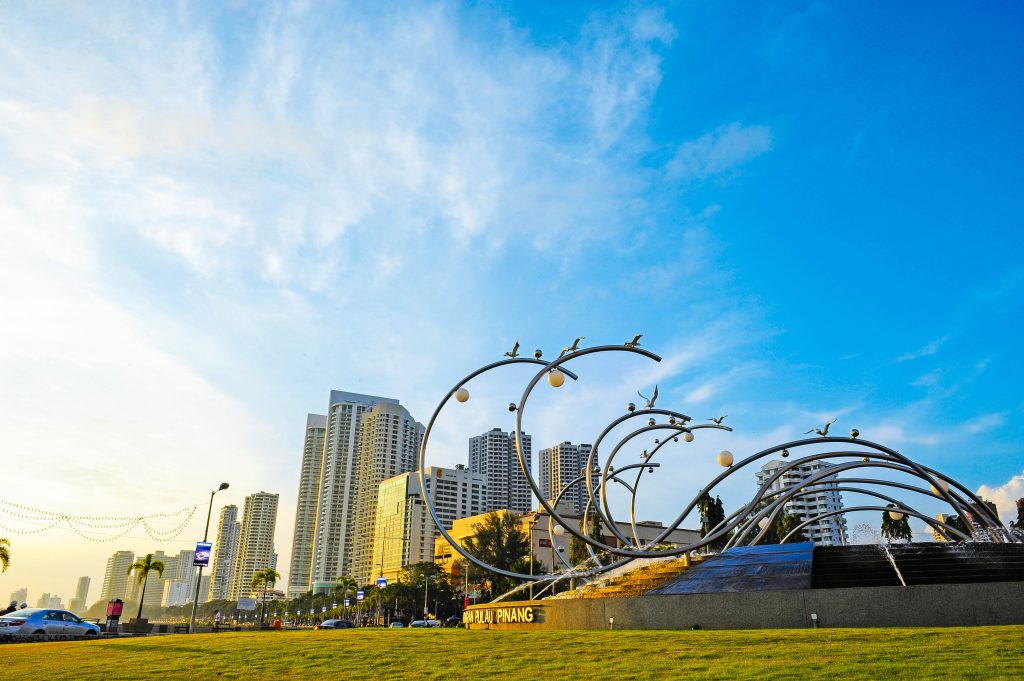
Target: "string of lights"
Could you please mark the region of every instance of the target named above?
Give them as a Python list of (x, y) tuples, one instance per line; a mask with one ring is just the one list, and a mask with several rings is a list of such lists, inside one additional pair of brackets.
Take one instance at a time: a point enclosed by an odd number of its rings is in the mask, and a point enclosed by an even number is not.
[[(0, 523), (0, 529), (15, 535), (30, 535), (37, 534), (65, 526), (82, 538), (95, 543), (104, 543), (125, 537), (140, 525), (151, 540), (164, 541), (176, 538), (186, 529), (195, 514), (197, 507), (186, 507), (174, 512), (149, 514), (144, 516), (101, 516), (75, 515), (49, 511), (0, 499), (0, 516), (4, 516), (8, 523)], [(158, 529), (150, 521), (183, 517), (182, 520), (169, 529)], [(28, 529), (12, 526), (11, 520), (34, 524), (42, 524), (42, 526)], [(101, 530), (116, 530), (112, 534)]]

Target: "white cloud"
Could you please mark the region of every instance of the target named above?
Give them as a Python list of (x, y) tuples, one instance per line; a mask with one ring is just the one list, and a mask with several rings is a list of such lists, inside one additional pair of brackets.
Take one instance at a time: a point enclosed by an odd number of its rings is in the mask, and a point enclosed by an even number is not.
[(1007, 524), (1017, 518), (1016, 501), (1024, 497), (1024, 471), (1022, 474), (1014, 476), (1004, 484), (993, 487), (986, 485), (981, 485), (975, 493), (980, 497), (996, 504), (1001, 519)]
[(916, 350), (902, 355), (896, 358), (896, 363), (904, 362), (934, 355), (952, 337), (952, 333), (936, 339)]
[(772, 147), (772, 139), (770, 130), (767, 126), (757, 125), (745, 126), (738, 122), (734, 122), (681, 145), (675, 155), (666, 166), (669, 176), (681, 181), (700, 180), (732, 170), (766, 152)]

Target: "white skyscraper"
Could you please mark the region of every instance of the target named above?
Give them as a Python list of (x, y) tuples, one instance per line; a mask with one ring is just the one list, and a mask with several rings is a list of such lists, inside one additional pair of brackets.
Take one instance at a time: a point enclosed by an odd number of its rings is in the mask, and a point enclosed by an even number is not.
[(222, 600), (227, 599), (231, 581), (234, 559), (236, 553), (240, 527), (238, 520), (238, 507), (234, 505), (228, 505), (221, 508), (218, 525), (217, 538), (213, 548), (209, 585), (209, 600)]
[[(797, 516), (801, 522), (823, 513), (843, 509), (841, 492), (831, 489), (837, 485), (835, 477), (826, 477), (823, 482), (813, 486), (815, 493), (798, 497), (785, 505), (783, 512)], [(845, 517), (837, 515), (812, 522), (802, 529), (804, 534), (812, 543), (824, 546), (841, 545), (848, 535)], [(835, 466), (834, 464), (822, 461), (811, 461), (797, 466), (783, 474), (770, 486), (769, 491), (777, 491), (791, 487), (803, 480)], [(773, 460), (765, 464), (756, 474), (758, 486), (762, 485), (788, 463), (780, 460)]]
[(352, 539), (355, 502), (358, 492), (355, 486), (355, 464), (360, 432), (360, 423), (364, 414), (376, 404), (384, 403), (398, 405), (398, 400), (341, 391), (331, 391), (326, 419), (323, 458), (321, 466), (319, 495), (314, 534), (311, 585), (315, 590), (320, 583), (327, 589), (339, 576), (352, 574)]
[[(422, 499), (417, 473), (409, 472), (387, 479), (380, 484), (377, 502), (373, 547), (372, 576), (363, 580), (368, 582), (378, 575), (395, 581), (403, 565), (434, 561), (434, 541), (440, 535)], [(486, 478), (483, 474), (470, 472), (464, 466), (453, 469), (429, 467), (425, 470), (424, 484), (442, 523), (449, 530), (455, 520), (482, 513), (486, 489)]]
[[(495, 428), (481, 435), (469, 439), (469, 468), (472, 472), (485, 474), (487, 481), (487, 498), (484, 511), (508, 509), (516, 512), (523, 513), (531, 511), (533, 496), (525, 475), (522, 471), (516, 450), (514, 433), (504, 433), (500, 428)], [(525, 459), (528, 469), (532, 471), (532, 451), (531, 437), (523, 432), (522, 439)]]
[[(566, 441), (552, 447), (540, 450), (538, 457), (538, 481), (542, 493), (547, 500), (553, 500), (566, 485), (576, 479), (584, 468), (592, 449), (590, 444), (575, 445)], [(576, 482), (562, 497), (561, 502), (569, 505), (577, 515), (583, 515), (588, 499), (583, 482)]]
[(323, 459), (327, 416), (308, 413), (306, 424), (299, 483), (290, 567), (286, 592), (289, 598), (298, 597), (311, 589), (313, 552)]
[(265, 569), (271, 566), (279, 495), (260, 491), (246, 497), (243, 507), (243, 514), (236, 552), (233, 562), (231, 582), (228, 591), (228, 599), (233, 600), (250, 593), (252, 580), (256, 571)]
[(362, 582), (371, 579), (374, 541), (378, 533), (375, 526), (379, 486), (385, 479), (413, 470), (424, 430), (423, 426), (415, 421), (405, 408), (396, 403), (382, 402), (374, 406), (363, 415), (359, 428), (358, 444), (353, 463), (354, 474), (353, 483), (355, 502), (345, 541), (351, 548), (345, 551), (351, 555), (351, 571), (337, 574), (349, 574)]
[(78, 579), (75, 596), (69, 602), (68, 609), (73, 612), (78, 613), (83, 612), (88, 608), (87, 598), (89, 589), (91, 582), (91, 578), (87, 576), (83, 576)]
[(128, 567), (134, 563), (135, 559), (134, 553), (130, 551), (117, 551), (107, 561), (100, 599), (104, 602), (115, 599), (125, 599), (127, 594), (129, 578), (127, 574)]

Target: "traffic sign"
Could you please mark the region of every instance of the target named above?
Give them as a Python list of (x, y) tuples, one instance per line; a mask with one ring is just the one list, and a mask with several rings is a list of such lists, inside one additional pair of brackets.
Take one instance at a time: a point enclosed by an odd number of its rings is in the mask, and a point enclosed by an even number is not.
[(359, 589), (356, 593), (356, 600), (360, 602), (364, 600), (364, 591)]
[(387, 584), (387, 579), (383, 577), (379, 577), (378, 579), (377, 577), (376, 584), (378, 589), (382, 589), (386, 588)]

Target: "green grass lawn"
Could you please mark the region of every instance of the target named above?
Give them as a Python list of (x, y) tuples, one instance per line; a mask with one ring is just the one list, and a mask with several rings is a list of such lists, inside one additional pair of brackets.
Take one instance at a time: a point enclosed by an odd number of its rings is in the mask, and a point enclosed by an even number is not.
[(0, 672), (4, 680), (52, 678), (97, 679), (449, 679), (545, 680), (662, 678), (781, 679), (835, 678), (840, 679), (1024, 679), (1024, 625), (980, 628), (767, 630), (737, 631), (626, 631), (508, 632), (452, 630), (355, 630), (233, 633), (165, 636), (89, 642), (14, 644), (0, 646)]

